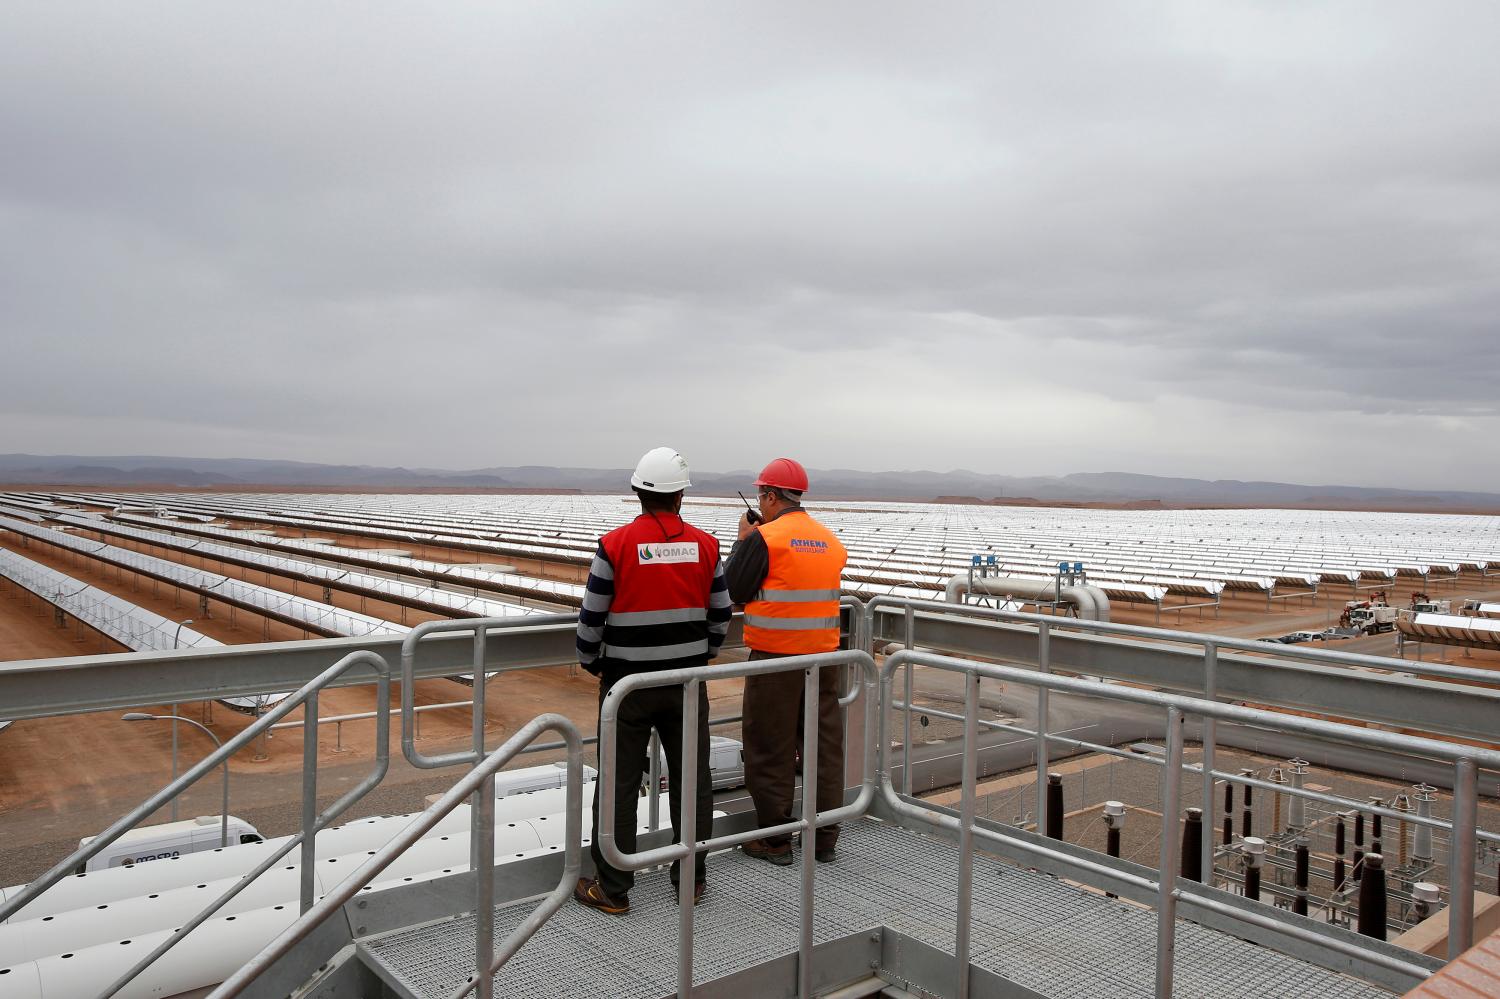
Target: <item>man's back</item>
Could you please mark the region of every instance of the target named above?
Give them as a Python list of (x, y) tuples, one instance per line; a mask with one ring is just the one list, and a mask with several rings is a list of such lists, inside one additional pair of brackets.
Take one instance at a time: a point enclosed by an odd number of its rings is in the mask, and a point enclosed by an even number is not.
[(618, 676), (635, 672), (703, 665), (715, 654), (727, 630), (731, 609), (720, 566), (718, 542), (711, 535), (685, 522), (676, 513), (658, 512), (644, 514), (603, 536), (596, 552), (580, 617), (579, 640), (580, 660), (596, 674)]

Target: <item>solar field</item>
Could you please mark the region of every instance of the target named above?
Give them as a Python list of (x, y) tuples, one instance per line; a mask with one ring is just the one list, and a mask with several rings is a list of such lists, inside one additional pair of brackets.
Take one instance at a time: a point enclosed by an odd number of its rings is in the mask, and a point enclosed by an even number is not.
[[(978, 555), (987, 573), (1049, 580), (1060, 562), (1082, 565), (1089, 581), (1116, 602), (1159, 605), (1240, 595), (1287, 596), (1322, 588), (1373, 589), (1405, 581), (1423, 588), (1468, 572), (1481, 576), (1500, 566), (1500, 517), (1284, 510), (1103, 510), (875, 502), (840, 502), (808, 507), (839, 535), (851, 553), (844, 588), (860, 596), (940, 597), (946, 579), (969, 570)], [(509, 561), (586, 567), (601, 534), (636, 514), (633, 497), (616, 495), (254, 494), (11, 494), (0, 497), (0, 511), (13, 531), (93, 530), (114, 540), (278, 571), (354, 592), (390, 595), (445, 616), (525, 614), (528, 607), (576, 607), (582, 593), (579, 584), (511, 568)], [(720, 538), (727, 552), (742, 508), (738, 500), (690, 498), (682, 510), (687, 519)], [(463, 558), (415, 558), (407, 548), (447, 549)], [(362, 539), (357, 548), (307, 534)], [(328, 632), (359, 635), (359, 621)], [(392, 579), (425, 577), (427, 586)], [(47, 528), (21, 517), (46, 517)]]

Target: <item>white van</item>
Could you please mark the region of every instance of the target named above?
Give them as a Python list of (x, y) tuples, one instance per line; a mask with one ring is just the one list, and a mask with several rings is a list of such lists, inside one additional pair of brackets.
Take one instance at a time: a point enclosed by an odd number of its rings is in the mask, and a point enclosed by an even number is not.
[[(743, 746), (740, 741), (726, 737), (710, 736), (709, 763), (713, 791), (738, 787), (744, 783)], [(658, 761), (661, 791), (666, 791), (669, 785), (667, 764), (658, 746)]]
[[(147, 826), (139, 826), (125, 833), (86, 863), (79, 873), (173, 858), (201, 851), (217, 849), (221, 846), (221, 816), (211, 816)], [(230, 816), (228, 820), (228, 846), (262, 842), (263, 838), (253, 826), (238, 817)], [(80, 839), (79, 848), (89, 845), (96, 837), (92, 836)]]
[[(565, 787), (568, 767), (564, 761), (550, 764), (514, 770), (501, 770), (495, 774), (495, 792), (497, 798), (503, 798), (514, 794)], [(597, 779), (597, 769), (583, 765), (582, 772), (584, 786)]]

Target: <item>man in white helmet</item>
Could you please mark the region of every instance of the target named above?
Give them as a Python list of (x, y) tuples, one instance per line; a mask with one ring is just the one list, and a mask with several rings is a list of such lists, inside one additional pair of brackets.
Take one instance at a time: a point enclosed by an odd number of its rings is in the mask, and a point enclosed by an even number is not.
[[(600, 700), (624, 675), (704, 665), (717, 654), (727, 632), (732, 610), (716, 538), (684, 522), (679, 515), (684, 489), (691, 485), (686, 461), (673, 448), (659, 447), (642, 456), (630, 481), (643, 510), (635, 519), (603, 536), (594, 557), (578, 622), (576, 646), (582, 667), (600, 678)], [(615, 794), (615, 842), (624, 853), (635, 853), (639, 788), (646, 769), (651, 730), (657, 731), (672, 779), (669, 786), (669, 808), (674, 831), (681, 830), (680, 767), (683, 709), (681, 686), (637, 689), (620, 706), (617, 729), (617, 766), (612, 789), (596, 783), (591, 853), (598, 876), (579, 879), (573, 896), (579, 903), (613, 915), (627, 914), (635, 875), (609, 866), (598, 846), (599, 794)], [(699, 839), (710, 838), (713, 804), (709, 759), (708, 700), (705, 686), (699, 685), (696, 820)], [(705, 889), (705, 856), (695, 855), (695, 903)], [(671, 880), (678, 883), (678, 865), (674, 862)]]

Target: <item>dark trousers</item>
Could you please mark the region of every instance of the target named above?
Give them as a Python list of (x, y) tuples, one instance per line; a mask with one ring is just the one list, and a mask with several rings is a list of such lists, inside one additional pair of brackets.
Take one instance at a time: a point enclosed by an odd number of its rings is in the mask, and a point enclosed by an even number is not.
[[(802, 670), (791, 671), (746, 677), (742, 702), (745, 773), (747, 786), (755, 806), (759, 827), (767, 827), (791, 822), (795, 785), (796, 755), (801, 748), (804, 682)], [(820, 812), (838, 808), (844, 804), (844, 728), (842, 710), (838, 704), (840, 667), (832, 666), (820, 669), (818, 704), (817, 805)], [(833, 848), (839, 836), (837, 824), (816, 830), (815, 849)], [(777, 658), (782, 654), (751, 651), (751, 660)], [(788, 841), (789, 834), (765, 838), (775, 846)]]
[[(615, 843), (623, 853), (635, 853), (637, 841), (637, 818), (643, 777), (647, 774), (650, 733), (656, 729), (670, 774), (669, 809), (675, 842), (680, 841), (681, 817), (680, 764), (683, 723), (683, 694), (681, 686), (643, 688), (630, 694), (619, 708), (616, 730), (617, 746), (613, 793), (615, 806)], [(709, 760), (709, 706), (706, 686), (700, 684), (697, 741), (696, 838), (704, 841), (712, 836), (713, 801)], [(626, 896), (635, 883), (634, 871), (621, 871), (608, 864), (598, 848), (601, 782), (595, 784), (591, 854), (603, 891), (613, 899)], [(702, 852), (695, 854), (695, 882), (705, 881), (706, 857)], [(671, 874), (673, 884), (678, 884), (678, 865), (674, 861)], [(610, 687), (602, 681), (600, 687), (600, 703)]]

